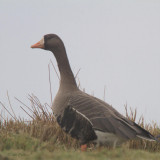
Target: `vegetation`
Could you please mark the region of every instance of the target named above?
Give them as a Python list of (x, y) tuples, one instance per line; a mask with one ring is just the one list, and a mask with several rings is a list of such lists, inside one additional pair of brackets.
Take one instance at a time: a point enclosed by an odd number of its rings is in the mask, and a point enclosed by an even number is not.
[[(157, 160), (160, 155), (160, 144), (155, 142), (151, 142), (139, 139), (132, 140), (126, 143), (120, 148), (113, 149), (109, 148), (94, 148), (93, 144), (89, 144), (88, 152), (81, 153), (78, 141), (65, 134), (58, 125), (51, 111), (50, 110), (50, 106), (46, 105), (42, 105), (36, 96), (32, 95), (29, 99), (30, 99), (32, 105), (29, 107), (23, 104), (23, 110), (30, 116), (31, 120), (27, 122), (14, 116), (14, 112), (12, 115), (13, 119), (5, 120), (1, 114), (0, 125), (0, 160), (7, 160), (11, 159), (20, 160), (31, 159), (35, 160), (44, 159), (97, 159), (101, 160), (106, 158), (115, 160), (140, 159), (148, 159)], [(150, 124), (144, 124), (144, 120), (142, 116), (139, 120), (138, 124), (149, 131), (154, 135), (160, 135), (160, 130), (156, 123)], [(137, 111), (135, 109), (134, 111), (130, 109), (130, 114), (129, 114), (126, 105), (126, 117), (134, 121), (136, 120)]]
[[(80, 148), (78, 141), (65, 134), (58, 125), (52, 113), (50, 106), (46, 104), (42, 105), (37, 97), (33, 95), (28, 97), (31, 103), (31, 107), (27, 106), (17, 99), (23, 107), (21, 107), (24, 112), (31, 118), (27, 122), (20, 118), (16, 117), (8, 96), (8, 100), (10, 105), (10, 110), (0, 102), (0, 104), (8, 113), (13, 118), (5, 119), (1, 113), (0, 118), (0, 160), (29, 160), (27, 159), (37, 160), (66, 159), (70, 160), (75, 159), (85, 160), (86, 159), (101, 160), (105, 159), (110, 160), (110, 159), (115, 160), (144, 160), (155, 160), (159, 159), (160, 155), (160, 143), (152, 142), (144, 140), (138, 139), (132, 140), (124, 144), (122, 147), (114, 149), (102, 147), (103, 148), (97, 148), (92, 144), (88, 144), (88, 148), (87, 152), (81, 152), (79, 148)], [(154, 135), (160, 135), (160, 129), (156, 123), (148, 124), (144, 124), (144, 119), (142, 115), (138, 122), (139, 125), (144, 128), (150, 132)], [(126, 117), (134, 121), (136, 120), (137, 110), (132, 110), (128, 111), (128, 107), (125, 106), (126, 113)]]

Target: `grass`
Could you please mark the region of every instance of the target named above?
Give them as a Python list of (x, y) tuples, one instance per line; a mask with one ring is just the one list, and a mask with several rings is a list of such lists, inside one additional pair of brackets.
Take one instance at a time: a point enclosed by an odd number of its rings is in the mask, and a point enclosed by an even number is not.
[(103, 148), (96, 149), (92, 150), (88, 150), (87, 152), (80, 152), (80, 150), (71, 148), (68, 149), (62, 146), (58, 146), (58, 147), (52, 150), (52, 145), (48, 143), (44, 142), (36, 141), (38, 140), (33, 139), (33, 143), (31, 148), (21, 149), (14, 148), (10, 149), (6, 149), (2, 152), (0, 154), (0, 159), (5, 160), (3, 159), (14, 160), (26, 160), (30, 159), (35, 160), (44, 160), (42, 159), (49, 160), (60, 160), (58, 159), (64, 160), (62, 159), (69, 160), (84, 160), (88, 159), (93, 160), (140, 160), (158, 160), (160, 156), (160, 152), (153, 153), (144, 151), (142, 150), (136, 150), (124, 148), (109, 149)]
[[(96, 148), (91, 144), (89, 144), (89, 148), (86, 153), (81, 153), (79, 144), (77, 140), (73, 139), (68, 135), (64, 133), (57, 123), (48, 105), (42, 105), (36, 96), (33, 95), (28, 98), (31, 102), (31, 107), (25, 106), (23, 103), (23, 109), (31, 118), (31, 120), (27, 122), (21, 119), (18, 119), (15, 117), (8, 120), (2, 119), (2, 114), (0, 121), (0, 160), (28, 160), (26, 159), (39, 160), (63, 159), (68, 160), (77, 159), (83, 160), (87, 159), (100, 160), (130, 160), (134, 159), (139, 160), (153, 160), (157, 160), (160, 155), (160, 144), (139, 139), (132, 140), (124, 144), (122, 147), (114, 149), (102, 147), (103, 148)], [(143, 116), (139, 120), (139, 125), (151, 132), (154, 136), (160, 134), (160, 129), (156, 123), (150, 124), (145, 124)], [(136, 120), (137, 110), (132, 110), (131, 108), (129, 112), (126, 105), (126, 117), (134, 121)]]
[(3, 160), (7, 159), (10, 160), (25, 160), (29, 159), (36, 160), (41, 160), (45, 159), (50, 160), (52, 159), (57, 160), (61, 159), (70, 160), (74, 159), (81, 160), (89, 159), (98, 160), (112, 160), (135, 160), (133, 159), (140, 160), (157, 160), (160, 156), (160, 152), (147, 152), (143, 150), (131, 149), (127, 148), (124, 146), (120, 148), (113, 149), (101, 148), (96, 149), (92, 148), (87, 150), (89, 151), (83, 153), (78, 149), (73, 148), (75, 147), (67, 147), (66, 145), (62, 144), (57, 144), (52, 141), (52, 139), (49, 141), (44, 142), (39, 139), (31, 137), (30, 135), (25, 135), (21, 133), (17, 134), (12, 133), (6, 136), (2, 135), (0, 139), (1, 139), (1, 143), (0, 141), (1, 146), (0, 159)]
[[(81, 160), (89, 159), (98, 160), (144, 160), (155, 160), (159, 159), (160, 155), (160, 143), (146, 141), (141, 139), (136, 139), (126, 142), (122, 147), (114, 149), (108, 148), (95, 148), (93, 144), (88, 144), (89, 148), (88, 148), (87, 152), (82, 153), (80, 150), (79, 142), (63, 132), (56, 122), (50, 106), (46, 104), (42, 105), (39, 100), (35, 95), (29, 95), (29, 101), (31, 102), (31, 106), (24, 105), (24, 103), (17, 99), (21, 104), (21, 108), (30, 118), (27, 122), (20, 118), (17, 118), (10, 101), (8, 94), (9, 107), (4, 106), (2, 102), (0, 102), (1, 106), (10, 114), (11, 118), (7, 120), (1, 113), (0, 118), (0, 160), (26, 160), (30, 159), (35, 160), (48, 160), (55, 159), (76, 160), (74, 159)], [(138, 121), (139, 125), (147, 130), (154, 135), (159, 135), (160, 131), (159, 127), (156, 123), (148, 124), (144, 123), (144, 119), (142, 115)], [(137, 110), (130, 109), (129, 111), (127, 106), (125, 106), (126, 116), (129, 120), (136, 121), (137, 115)]]

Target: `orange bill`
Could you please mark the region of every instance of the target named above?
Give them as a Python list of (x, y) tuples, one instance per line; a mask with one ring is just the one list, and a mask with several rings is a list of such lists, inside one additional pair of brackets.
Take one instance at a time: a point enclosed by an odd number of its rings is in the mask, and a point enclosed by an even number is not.
[(31, 48), (44, 48), (44, 40), (43, 39), (41, 40), (35, 44), (32, 45)]
[(37, 42), (37, 43), (32, 45), (31, 48), (44, 48), (44, 45), (39, 42)]

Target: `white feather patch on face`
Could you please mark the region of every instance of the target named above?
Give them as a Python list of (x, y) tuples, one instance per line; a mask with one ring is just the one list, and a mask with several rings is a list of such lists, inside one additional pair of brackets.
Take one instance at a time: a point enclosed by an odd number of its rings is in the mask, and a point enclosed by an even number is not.
[(41, 45), (44, 45), (44, 36), (39, 42)]

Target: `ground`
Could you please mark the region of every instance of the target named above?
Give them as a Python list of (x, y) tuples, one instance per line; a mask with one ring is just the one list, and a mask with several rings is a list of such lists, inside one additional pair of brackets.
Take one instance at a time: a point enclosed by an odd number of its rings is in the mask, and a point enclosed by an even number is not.
[(55, 143), (53, 139), (49, 139), (51, 140), (46, 142), (39, 140), (41, 139), (34, 138), (28, 135), (22, 134), (10, 134), (3, 138), (0, 135), (0, 160), (64, 160), (97, 160), (148, 160), (156, 160), (160, 159), (160, 152), (151, 152), (143, 150), (137, 149), (129, 149), (128, 147), (124, 146), (114, 149), (104, 148), (106, 147), (98, 148), (90, 148), (85, 152), (81, 152), (79, 148), (69, 147), (66, 146), (66, 145)]

